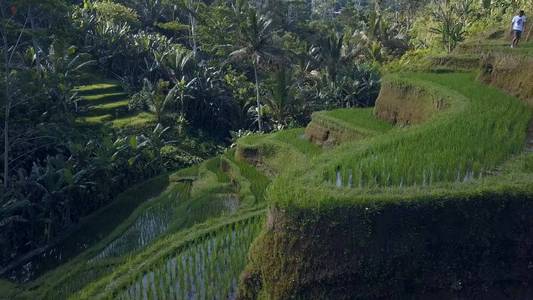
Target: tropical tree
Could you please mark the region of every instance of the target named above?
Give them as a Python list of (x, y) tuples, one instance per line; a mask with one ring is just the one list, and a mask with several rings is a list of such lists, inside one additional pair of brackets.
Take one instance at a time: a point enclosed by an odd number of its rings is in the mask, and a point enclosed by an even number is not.
[[(2, 44), (0, 48), (2, 52), (3, 77), (4, 103), (2, 103), (4, 107), (3, 138), (4, 143), (3, 164), (3, 184), (6, 189), (9, 187), (9, 162), (10, 140), (10, 113), (16, 99), (13, 94), (12, 77), (12, 70), (15, 68), (14, 61), (20, 53), (21, 39), (27, 27), (29, 19), (29, 12), (24, 16), (21, 23), (16, 20), (17, 6), (8, 6), (8, 3), (0, 2), (0, 12), (2, 19), (0, 26), (0, 32)], [(14, 26), (19, 31), (15, 40), (8, 38), (12, 35), (11, 28)]]
[(447, 51), (450, 52), (456, 47), (458, 43), (464, 40), (468, 28), (477, 17), (475, 13), (474, 0), (438, 0), (431, 6), (431, 15), (436, 25), (429, 30), (434, 33), (440, 36), (442, 44)]
[(292, 73), (286, 66), (282, 65), (277, 67), (277, 68), (268, 84), (269, 97), (266, 97), (266, 102), (273, 118), (278, 128), (282, 128), (286, 126), (290, 117), (290, 115), (295, 105), (295, 88), (293, 82)]
[(130, 101), (130, 108), (135, 109), (146, 107), (152, 111), (155, 115), (158, 123), (162, 123), (164, 115), (172, 102), (174, 102), (180, 93), (180, 84), (177, 84), (173, 87), (169, 89), (170, 83), (161, 79), (154, 83), (145, 78), (142, 90), (134, 95)]
[(257, 121), (259, 131), (263, 131), (262, 113), (260, 95), (260, 86), (258, 70), (262, 63), (277, 61), (282, 57), (282, 51), (273, 45), (272, 39), (275, 32), (272, 27), (272, 20), (262, 16), (258, 16), (255, 11), (249, 10), (245, 21), (239, 29), (239, 49), (234, 51), (230, 54), (230, 58), (234, 60), (244, 60), (251, 61), (253, 69), (256, 88)]
[(316, 60), (321, 62), (325, 67), (331, 81), (334, 82), (336, 81), (338, 69), (343, 59), (343, 47), (344, 35), (331, 33), (330, 35), (326, 37), (319, 40), (319, 44), (314, 51), (314, 55)]

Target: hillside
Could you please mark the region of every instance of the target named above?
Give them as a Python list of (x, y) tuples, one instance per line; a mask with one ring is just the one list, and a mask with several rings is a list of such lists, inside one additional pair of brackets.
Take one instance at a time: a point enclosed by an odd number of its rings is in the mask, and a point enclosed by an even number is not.
[[(293, 160), (269, 189), (270, 206), (267, 225), (252, 247), (249, 264), (241, 279), (241, 298), (246, 299), (264, 298), (275, 299), (301, 298), (354, 299), (396, 299), (408, 297), (418, 299), (524, 299), (529, 297), (531, 240), (528, 234), (533, 226), (528, 215), (532, 212), (531, 123), (530, 88), (533, 82), (523, 67), (531, 63), (533, 57), (526, 54), (531, 44), (524, 45), (523, 51), (512, 52), (500, 40), (491, 40), (488, 45), (476, 45), (476, 51), (481, 51), (480, 73), (474, 66), (465, 67), (463, 56), (474, 57), (474, 53), (452, 54), (449, 58), (429, 59), (445, 64), (432, 66), (438, 73), (410, 73), (390, 74), (385, 78), (374, 112), (374, 122), (360, 116), (364, 111), (353, 110), (353, 118), (362, 121), (346, 123), (346, 111), (314, 115), (308, 130), (314, 132), (319, 125), (328, 137), (351, 136), (345, 140), (336, 138), (340, 145), (309, 162)], [(375, 134), (381, 120), (391, 122), (395, 127)], [(276, 166), (268, 162), (277, 155), (265, 154), (261, 163)], [(245, 143), (239, 147), (250, 153), (254, 147)], [(267, 145), (258, 140), (254, 146), (260, 150)], [(493, 85), (517, 96), (516, 98), (486, 84)], [(360, 132), (375, 132), (365, 136)], [(327, 137), (314, 142), (322, 143)]]
[[(46, 130), (48, 144), (36, 144), (16, 170), (4, 171), (0, 199), (0, 245), (4, 246), (0, 269), (0, 299), (469, 299), (528, 299), (533, 297), (533, 96), (533, 37), (525, 36), (519, 48), (510, 48), (507, 34), (489, 16), (509, 14), (484, 8), (472, 25), (460, 23), (464, 30), (453, 46), (446, 38), (425, 46), (419, 23), (446, 24), (436, 12), (427, 18), (415, 10), (450, 9), (450, 14), (458, 14), (460, 1), (412, 4), (407, 1), (334, 11), (314, 6), (306, 16), (302, 4), (267, 4), (259, 8), (249, 3), (152, 3), (136, 1), (84, 1), (82, 5), (66, 4), (62, 13), (48, 14), (68, 20), (46, 52), (32, 52), (39, 41), (22, 35), (25, 60), (33, 56), (28, 77), (6, 72), (7, 89), (33, 78), (36, 83), (6, 96), (31, 95), (15, 113), (14, 127), (24, 133), (14, 140), (39, 140), (32, 130)], [(0, 3), (0, 13), (10, 12), (10, 22), (25, 29), (21, 13)], [(50, 69), (68, 68), (61, 76), (38, 65), (40, 55)], [(19, 155), (30, 142), (12, 150)], [(438, 38), (443, 34), (433, 27), (429, 31)], [(1, 51), (15, 51), (4, 42)], [(76, 45), (66, 48), (58, 40)], [(32, 8), (23, 15), (30, 21)], [(8, 31), (1, 21), (0, 34)]]

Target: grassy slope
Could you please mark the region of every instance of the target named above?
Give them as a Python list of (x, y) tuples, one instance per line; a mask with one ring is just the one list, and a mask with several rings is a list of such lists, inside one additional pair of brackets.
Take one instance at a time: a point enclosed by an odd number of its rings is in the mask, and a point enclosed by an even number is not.
[[(222, 233), (229, 228), (234, 228), (240, 224), (257, 218), (257, 222), (250, 223), (255, 226), (262, 224), (261, 220), (265, 213), (264, 209), (248, 211), (229, 217), (216, 218), (204, 223), (196, 225), (188, 230), (180, 231), (161, 239), (133, 257), (119, 267), (111, 274), (91, 284), (78, 294), (73, 296), (71, 299), (106, 299), (114, 297), (135, 282), (139, 277), (152, 271), (167, 263), (170, 258), (185, 252), (190, 248), (194, 248), (196, 243), (202, 242), (203, 240), (216, 237), (218, 233)], [(218, 270), (222, 274), (225, 270)]]
[[(251, 166), (244, 162), (234, 160), (234, 152), (230, 151), (226, 154), (208, 161), (199, 166), (196, 174), (185, 171), (181, 172), (183, 178), (197, 177), (193, 184), (190, 198), (181, 200), (175, 210), (176, 219), (170, 226), (168, 232), (152, 243), (144, 250), (133, 252), (129, 259), (120, 263), (118, 268), (113, 273), (109, 273), (83, 290), (76, 298), (110, 297), (118, 292), (119, 287), (127, 286), (132, 280), (136, 280), (145, 270), (158, 267), (160, 261), (170, 254), (177, 255), (190, 247), (194, 246), (196, 240), (201, 240), (207, 235), (215, 237), (222, 226), (232, 226), (245, 220), (264, 215), (264, 205), (263, 194), (270, 180)], [(239, 209), (235, 212), (227, 211), (223, 205), (219, 205), (221, 195), (234, 194), (239, 195), (240, 203)], [(170, 180), (179, 181), (181, 177), (172, 175)], [(142, 260), (142, 264), (136, 263)]]
[[(175, 224), (172, 230), (173, 234), (159, 240), (145, 250), (141, 250), (125, 263), (110, 262), (113, 266), (120, 265), (115, 272), (100, 280), (83, 291), (81, 295), (90, 298), (102, 292), (101, 288), (112, 285), (110, 292), (121, 286), (127, 285), (130, 280), (158, 264), (160, 259), (185, 244), (228, 224), (263, 212), (260, 208), (264, 192), (270, 181), (255, 168), (240, 160), (234, 160), (233, 152), (229, 152), (227, 156), (209, 161), (204, 165), (199, 184), (203, 184), (195, 198), (188, 201), (178, 210), (177, 215), (182, 216), (190, 215), (189, 221), (182, 220)], [(395, 201), (418, 197), (429, 194), (449, 193), (452, 189), (470, 192), (480, 187), (497, 189), (502, 178), (507, 182), (514, 182), (517, 187), (531, 179), (529, 174), (532, 169), (531, 156), (524, 155), (512, 160), (500, 169), (500, 179), (494, 177), (484, 178), (467, 183), (444, 183), (428, 187), (390, 187), (385, 191), (372, 188), (365, 190), (366, 196), (354, 197), (355, 192), (328, 187), (312, 195), (317, 190), (310, 188), (321, 183), (313, 181), (305, 194), (298, 194), (304, 199), (311, 199), (316, 196), (327, 198), (333, 202), (340, 201), (386, 200)], [(281, 170), (318, 159), (318, 166), (329, 166), (332, 162), (327, 158), (343, 153), (344, 158), (350, 159), (365, 147), (358, 145), (346, 145), (332, 152), (323, 150), (303, 139), (303, 128), (278, 132), (270, 135), (250, 136), (242, 139), (239, 143), (246, 146), (254, 146), (260, 144), (271, 144), (286, 152), (273, 154), (271, 163)], [(476, 86), (471, 75), (459, 75), (431, 76), (430, 80), (434, 83), (454, 86), (455, 91), (476, 101), (486, 100), (497, 107), (493, 113), (501, 114), (517, 121), (518, 125), (510, 130), (506, 124), (489, 124), (494, 128), (498, 128), (520, 140), (519, 130), (530, 114), (511, 109), (505, 111), (497, 110), (502, 107), (494, 101), (503, 94), (491, 90), (487, 98), (485, 87), (476, 85), (480, 88), (472, 89), (470, 84)], [(343, 110), (322, 113), (325, 118), (354, 128), (371, 130), (384, 136), (364, 141), (369, 145), (399, 134), (405, 137), (412, 129), (394, 129), (387, 135), (391, 125), (371, 119), (371, 110)], [(99, 123), (113, 118), (112, 110), (124, 108), (125, 101), (120, 99), (121, 95), (112, 84), (105, 83), (96, 85), (82, 87), (79, 92), (87, 95), (85, 99), (92, 104), (94, 115), (85, 120)], [(76, 263), (83, 263), (109, 242), (122, 234), (135, 219), (136, 215), (147, 209), (149, 205), (141, 208), (101, 243), (69, 264), (41, 278), (40, 282), (45, 284), (36, 290), (40, 292), (56, 288), (71, 276), (76, 276)], [(212, 218), (221, 207), (215, 208), (213, 215), (195, 218), (216, 200), (211, 196), (223, 192), (250, 193), (260, 205), (253, 204), (233, 217), (223, 217), (214, 221), (203, 222)], [(137, 121), (144, 123), (142, 119), (153, 120), (153, 116), (124, 116), (112, 122), (114, 126), (126, 126)], [(281, 189), (275, 189), (269, 195), (270, 199), (280, 200), (297, 194), (291, 192), (280, 197)], [(198, 169), (171, 176), (171, 180), (177, 181), (181, 177), (196, 177)], [(17, 287), (0, 281), (0, 290), (5, 291), (4, 296), (14, 292)], [(227, 160), (236, 171), (224, 172), (220, 169), (223, 160)], [(239, 190), (234, 190), (229, 184), (236, 179), (240, 184)], [(509, 151), (500, 149), (489, 149), (508, 157)], [(425, 81), (429, 77), (413, 75), (412, 80)], [(286, 183), (296, 181), (294, 177), (282, 177)], [(409, 150), (416, 150), (420, 144), (414, 143)], [(434, 149), (439, 150), (438, 143), (430, 142)], [(301, 173), (292, 173), (291, 176), (309, 176)], [(27, 297), (36, 297), (37, 293), (31, 292)], [(295, 187), (291, 184), (287, 184), (287, 190)], [(410, 154), (416, 158), (423, 157), (414, 153)], [(509, 104), (509, 96), (502, 103)], [(186, 230), (198, 222), (202, 223)], [(447, 80), (438, 81), (447, 76)], [(432, 154), (439, 155), (438, 151)]]

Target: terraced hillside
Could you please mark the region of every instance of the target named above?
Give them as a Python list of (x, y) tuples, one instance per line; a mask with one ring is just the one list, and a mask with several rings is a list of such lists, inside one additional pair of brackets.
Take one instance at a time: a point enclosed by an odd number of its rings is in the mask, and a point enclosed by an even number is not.
[[(205, 162), (197, 166), (164, 176), (167, 180), (166, 188), (157, 196), (147, 199), (117, 226), (115, 220), (109, 220), (116, 226), (108, 235), (76, 257), (66, 261), (57, 268), (44, 274), (35, 280), (19, 286), (4, 284), (0, 287), (3, 293), (1, 299), (90, 299), (107, 298), (146, 299), (142, 297), (204, 298), (234, 296), (237, 290), (238, 277), (246, 262), (246, 255), (250, 244), (262, 227), (265, 214), (264, 192), (270, 180), (247, 163), (235, 161), (233, 151), (225, 155)], [(104, 222), (109, 217), (106, 208), (90, 218)], [(140, 185), (118, 198), (133, 197), (144, 185)], [(145, 182), (144, 189), (149, 190), (156, 186), (154, 181)], [(86, 227), (95, 226), (91, 222), (87, 222)]]
[[(386, 75), (372, 118), (363, 110), (345, 110), (316, 114), (307, 130), (312, 140), (322, 145), (333, 135), (338, 146), (323, 152), (311, 161), (292, 159), (278, 171), (279, 175), (268, 190), (267, 198), (270, 202), (267, 226), (251, 248), (249, 265), (241, 278), (241, 299), (302, 299), (524, 299), (531, 297), (532, 223), (530, 216), (533, 211), (533, 157), (529, 149), (531, 126), (530, 88), (533, 82), (528, 75), (513, 82), (511, 76), (533, 60), (526, 50), (510, 52), (501, 41), (489, 41), (495, 47), (486, 47), (477, 59), (482, 70), (476, 71), (473, 52), (432, 60), (443, 64), (428, 72), (427, 64), (421, 66), (422, 71)], [(284, 154), (263, 151), (264, 155), (252, 162), (272, 168), (279, 168), (275, 158)], [(262, 138), (254, 144), (245, 141), (236, 152), (260, 153), (266, 146)], [(384, 120), (395, 126), (381, 127)], [(502, 63), (501, 56), (508, 61), (521, 63)]]
[[(372, 109), (344, 109), (315, 113), (308, 127), (242, 137), (235, 149), (191, 168), (177, 171), (138, 186), (118, 197), (130, 208), (114, 215), (116, 206), (106, 208), (92, 217), (79, 232), (89, 232), (97, 221), (111, 220), (95, 241), (88, 242), (84, 252), (27, 284), (17, 285), (0, 282), (0, 298), (13, 299), (426, 299), (525, 299), (532, 296), (533, 226), (533, 168), (530, 76), (525, 74), (518, 85), (506, 79), (521, 66), (531, 64), (530, 43), (517, 52), (510, 51), (498, 38), (484, 44), (464, 45), (457, 54), (430, 58), (431, 69), (424, 65), (407, 72), (385, 75), (376, 107)], [(127, 110), (127, 96), (116, 82), (102, 81), (76, 89), (83, 98), (81, 124), (106, 124), (117, 128), (134, 127), (154, 120), (150, 114), (134, 115)], [(517, 59), (521, 65), (503, 63)], [(142, 195), (141, 190), (154, 191)]]
[(154, 115), (146, 112), (136, 113), (130, 112), (128, 108), (129, 99), (129, 95), (125, 93), (118, 82), (109, 80), (104, 80), (100, 81), (96, 81), (90, 84), (79, 86), (74, 89), (83, 100), (78, 104), (81, 115), (79, 120), (81, 124), (96, 125), (101, 125), (107, 123), (116, 128), (138, 128), (155, 121)]

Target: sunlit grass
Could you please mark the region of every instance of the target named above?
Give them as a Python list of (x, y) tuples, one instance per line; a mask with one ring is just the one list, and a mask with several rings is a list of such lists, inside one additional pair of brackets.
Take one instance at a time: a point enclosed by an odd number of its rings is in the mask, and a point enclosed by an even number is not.
[(121, 128), (132, 127), (137, 128), (146, 126), (146, 125), (155, 123), (156, 121), (155, 115), (152, 113), (146, 112), (142, 112), (132, 116), (130, 116), (118, 118), (112, 121), (112, 126), (116, 128)]
[(142, 128), (155, 122), (155, 118), (154, 114), (147, 112), (133, 113), (128, 111), (129, 95), (122, 91), (122, 87), (117, 82), (109, 81), (103, 81), (77, 87), (73, 90), (79, 94), (82, 100), (79, 104), (85, 112), (78, 117), (78, 123), (93, 126), (98, 126), (109, 125), (114, 128), (119, 129), (131, 128), (138, 129)]
[(304, 133), (304, 128), (299, 128), (295, 129), (292, 129), (280, 131), (273, 134), (272, 137), (274, 140), (278, 140), (287, 144), (291, 146), (307, 156), (311, 157), (319, 154), (323, 150), (319, 146), (315, 145), (305, 138)]
[(109, 114), (105, 114), (101, 115), (92, 116), (84, 117), (79, 117), (78, 121), (83, 124), (84, 123), (88, 124), (89, 125), (99, 125), (112, 120), (113, 118), (113, 116)]
[(103, 104), (92, 106), (93, 109), (108, 109), (123, 108), (128, 106), (129, 100), (123, 100), (119, 101), (116, 101), (111, 103)]
[(81, 86), (79, 86), (74, 88), (74, 91), (79, 93), (81, 95), (89, 95), (96, 94), (109, 93), (115, 91), (119, 91), (122, 89), (120, 85), (116, 82), (110, 81), (106, 82), (95, 83)]
[(351, 109), (340, 109), (329, 111), (317, 113), (312, 118), (324, 118), (330, 121), (337, 122), (341, 122), (345, 125), (355, 130), (365, 130), (374, 131), (378, 133), (382, 133), (392, 129), (393, 126), (389, 123), (379, 119), (375, 117), (373, 108), (355, 108)]

